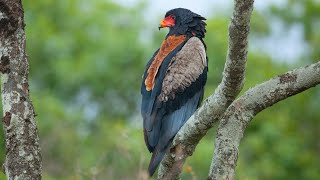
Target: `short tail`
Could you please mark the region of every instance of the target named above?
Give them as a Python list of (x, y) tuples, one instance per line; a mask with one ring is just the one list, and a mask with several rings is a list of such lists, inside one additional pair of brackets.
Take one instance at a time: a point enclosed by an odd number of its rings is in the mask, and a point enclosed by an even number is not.
[(156, 150), (153, 154), (150, 161), (148, 169), (148, 174), (149, 172), (150, 177), (154, 174), (156, 170), (164, 156), (166, 152), (166, 149), (162, 149), (164, 150)]

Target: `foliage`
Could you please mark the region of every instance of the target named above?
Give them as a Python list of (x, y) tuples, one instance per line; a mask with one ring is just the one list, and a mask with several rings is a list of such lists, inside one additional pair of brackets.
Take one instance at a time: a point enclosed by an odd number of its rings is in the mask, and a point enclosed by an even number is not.
[[(140, 179), (146, 175), (145, 169), (150, 157), (143, 140), (139, 111), (140, 87), (141, 76), (144, 70), (144, 65), (159, 45), (164, 36), (164, 32), (150, 32), (143, 17), (144, 6), (123, 7), (111, 1), (94, 0), (89, 2), (82, 0), (44, 0), (42, 1), (24, 1), (27, 37), (27, 50), (30, 62), (31, 97), (35, 106), (42, 150), (44, 179), (80, 179)], [(245, 136), (241, 146), (237, 174), (237, 179), (319, 179), (320, 153), (319, 139), (320, 113), (317, 108), (320, 104), (320, 90), (316, 88), (280, 103), (264, 111), (255, 118)], [(278, 18), (283, 24), (298, 24), (303, 27), (305, 41), (310, 49), (307, 56), (308, 60), (303, 59), (297, 64), (305, 64), (319, 57), (319, 40), (320, 34), (312, 20), (318, 18), (319, 6), (315, 1), (308, 0), (306, 4), (297, 1), (289, 1), (291, 5), (285, 9), (274, 7), (270, 8), (269, 15)], [(221, 79), (227, 45), (228, 16), (216, 16), (208, 19), (206, 42), (208, 47), (209, 67), (208, 83), (206, 87), (206, 96), (212, 93)], [(294, 64), (282, 64), (271, 59), (269, 55), (256, 51), (250, 51), (248, 63), (245, 90), (272, 77), (298, 66)], [(212, 130), (201, 142), (194, 154), (187, 162), (181, 179), (206, 179), (212, 155), (214, 130)], [(270, 23), (264, 15), (254, 12), (252, 22), (252, 38), (264, 38), (270, 35)], [(289, 10), (295, 6), (303, 7), (303, 14), (298, 16)], [(4, 142), (2, 141), (0, 149), (0, 162), (4, 160)], [(1, 174), (0, 180), (6, 177)], [(2, 131), (0, 136), (3, 140)]]

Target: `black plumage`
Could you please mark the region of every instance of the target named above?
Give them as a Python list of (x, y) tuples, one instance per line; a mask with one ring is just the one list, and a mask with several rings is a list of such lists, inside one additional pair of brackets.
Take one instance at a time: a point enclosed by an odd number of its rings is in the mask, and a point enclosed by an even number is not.
[[(202, 100), (207, 77), (207, 73), (208, 69), (207, 64), (206, 47), (203, 41), (206, 32), (204, 18), (201, 16), (186, 9), (178, 8), (167, 12), (164, 19), (161, 23), (161, 27), (169, 27), (170, 30), (161, 48), (156, 51), (153, 56), (147, 64), (141, 87), (142, 100), (141, 109), (143, 120), (145, 142), (149, 151), (153, 153), (148, 170), (150, 176), (152, 176), (162, 159), (174, 137), (182, 126), (196, 110), (199, 106)], [(168, 53), (165, 51), (169, 48), (171, 51)], [(172, 43), (171, 41), (177, 41)]]

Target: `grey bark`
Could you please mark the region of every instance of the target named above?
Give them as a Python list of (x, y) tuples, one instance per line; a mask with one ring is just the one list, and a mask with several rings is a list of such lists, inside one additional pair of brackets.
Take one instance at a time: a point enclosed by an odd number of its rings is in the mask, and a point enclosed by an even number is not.
[(244, 82), (245, 69), (247, 57), (248, 37), (250, 26), (250, 19), (253, 8), (253, 4), (254, 0), (235, 0), (233, 16), (229, 25), (229, 44), (222, 82), (211, 96), (205, 101), (203, 105), (187, 122), (180, 130), (174, 139), (169, 151), (166, 155), (161, 164), (158, 175), (158, 179), (178, 179), (183, 165), (187, 157), (192, 155), (198, 143), (212, 126), (221, 119), (217, 134), (214, 153), (208, 179), (233, 179), (238, 155), (238, 147), (245, 129), (250, 121), (257, 113), (281, 100), (288, 98), (288, 97), (301, 92), (320, 83), (320, 68), (319, 62), (309, 66), (291, 71), (259, 85), (249, 90), (242, 96), (234, 102), (236, 97), (242, 89)]
[(4, 116), (2, 120), (5, 138), (6, 157), (3, 166), (4, 171), (8, 179), (16, 180), (41, 179), (41, 158), (38, 133), (37, 132), (34, 109), (29, 94), (29, 87), (28, 80), (29, 66), (26, 53), (25, 48), (24, 13), (21, 2), (20, 0), (0, 0), (0, 62), (1, 84), (2, 103)]
[(204, 101), (202, 106), (187, 122), (180, 130), (174, 139), (169, 151), (163, 159), (158, 172), (158, 179), (178, 179), (183, 165), (187, 157), (191, 156), (199, 142), (207, 132), (226, 110), (228, 106), (232, 103), (243, 87), (244, 82), (245, 70), (247, 60), (248, 38), (250, 27), (250, 18), (253, 8), (253, 4), (254, 0), (234, 0), (234, 12), (229, 25), (229, 42), (227, 56), (222, 81), (212, 95)]
[(217, 135), (215, 141), (215, 147), (208, 179), (234, 179), (235, 170), (239, 151), (239, 145), (245, 130), (249, 123), (256, 114), (282, 100), (315, 86), (320, 83), (320, 62), (293, 70), (256, 86), (254, 88), (250, 89), (243, 95), (233, 102), (228, 108), (222, 117), (217, 131)]

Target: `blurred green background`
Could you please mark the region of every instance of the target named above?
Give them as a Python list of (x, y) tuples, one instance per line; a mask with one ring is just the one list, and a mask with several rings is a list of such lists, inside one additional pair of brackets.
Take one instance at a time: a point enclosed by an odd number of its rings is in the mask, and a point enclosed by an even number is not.
[[(30, 85), (31, 97), (35, 107), (42, 151), (43, 165), (43, 180), (62, 180), (111, 179), (118, 180), (143, 179), (150, 156), (144, 144), (139, 106), (140, 102), (140, 83), (145, 64), (159, 46), (167, 31), (157, 31), (157, 25), (165, 13), (149, 15), (148, 7), (152, 6), (152, 2), (138, 1), (129, 6), (112, 1), (104, 0), (85, 1), (81, 0), (44, 0), (40, 1), (23, 1), (25, 12), (27, 47), (30, 64)], [(257, 115), (246, 132), (241, 145), (236, 174), (237, 179), (259, 180), (264, 179), (320, 179), (320, 89), (317, 87), (279, 103)], [(275, 5), (271, 3), (261, 10), (254, 11), (251, 22), (250, 47), (244, 92), (249, 88), (270, 78), (293, 68), (316, 62), (320, 56), (320, 3), (316, 0), (284, 0), (282, 5)], [(210, 95), (220, 81), (227, 48), (227, 31), (232, 8), (232, 0), (224, 11), (207, 12), (207, 35), (205, 39), (208, 48), (209, 66), (209, 74), (206, 90), (206, 96)], [(201, 180), (206, 178), (211, 161), (215, 131), (211, 130), (201, 142), (193, 156), (186, 163), (181, 179), (196, 179)], [(5, 160), (3, 133), (1, 128), (0, 164)], [(0, 173), (0, 179), (5, 179), (4, 174)]]

